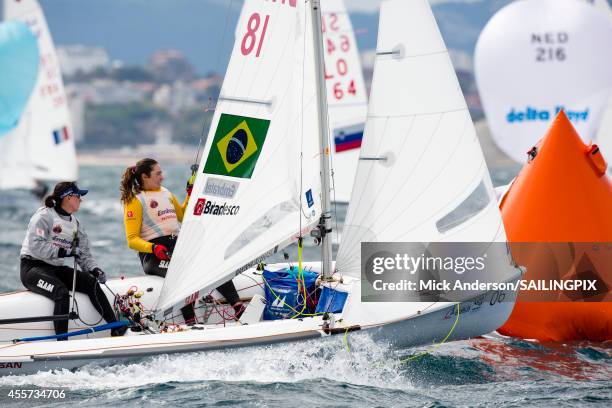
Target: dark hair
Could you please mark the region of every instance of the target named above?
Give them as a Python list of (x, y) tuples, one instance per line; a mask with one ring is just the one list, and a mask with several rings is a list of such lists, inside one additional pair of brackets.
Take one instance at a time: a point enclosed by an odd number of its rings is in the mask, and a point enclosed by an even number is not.
[(149, 177), (154, 166), (158, 163), (155, 159), (145, 158), (138, 161), (135, 166), (128, 167), (124, 172), (120, 185), (121, 201), (124, 205), (129, 203), (134, 197), (142, 191), (142, 183), (143, 185), (142, 175), (145, 174)]
[(46, 207), (51, 208), (61, 203), (61, 199), (59, 197), (61, 193), (73, 185), (75, 185), (75, 182), (60, 182), (55, 185), (52, 194), (47, 196), (44, 200), (44, 204)]

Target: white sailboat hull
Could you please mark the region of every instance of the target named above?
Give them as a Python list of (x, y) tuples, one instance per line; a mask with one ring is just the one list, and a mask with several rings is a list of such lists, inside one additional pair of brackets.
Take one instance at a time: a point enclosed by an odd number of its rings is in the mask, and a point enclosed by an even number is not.
[[(133, 360), (161, 354), (194, 352), (307, 340), (358, 331), (367, 331), (375, 340), (401, 347), (417, 346), (434, 342), (457, 340), (475, 337), (493, 331), (505, 322), (513, 307), (513, 302), (498, 302), (499, 292), (486, 293), (473, 300), (462, 303), (459, 319), (456, 314), (457, 306), (453, 303), (361, 303), (358, 281), (348, 279), (343, 286), (352, 289), (343, 312), (335, 315), (335, 322), (343, 320), (345, 324), (337, 323), (327, 330), (322, 316), (261, 322), (250, 324), (210, 322), (206, 325), (191, 326), (184, 331), (172, 333), (146, 334), (128, 331), (124, 337), (108, 337), (108, 331), (74, 337), (64, 342), (46, 341), (12, 343), (9, 339), (37, 335), (53, 335), (52, 323), (29, 323), (0, 328), (4, 342), (0, 343), (0, 376), (30, 374), (41, 370), (76, 369), (90, 363), (105, 364), (126, 363)], [(52, 314), (53, 303), (41, 296), (25, 291), (0, 296), (0, 308), (3, 312), (2, 318), (23, 317), (25, 309), (29, 315)], [(109, 286), (120, 292), (134, 286), (153, 289), (143, 294), (142, 301), (146, 307), (156, 300), (163, 282), (161, 278), (144, 276), (110, 281)], [(237, 277), (234, 281), (243, 299), (258, 293), (259, 286), (253, 287), (253, 280), (258, 271), (250, 270)], [(77, 295), (81, 316), (85, 321), (94, 322), (99, 319), (87, 297)], [(386, 320), (372, 321), (368, 319), (368, 308), (376, 307), (376, 315)], [(319, 264), (304, 264), (307, 269), (318, 269)], [(84, 328), (71, 322), (71, 330)], [(285, 265), (270, 265), (270, 269), (281, 268)]]

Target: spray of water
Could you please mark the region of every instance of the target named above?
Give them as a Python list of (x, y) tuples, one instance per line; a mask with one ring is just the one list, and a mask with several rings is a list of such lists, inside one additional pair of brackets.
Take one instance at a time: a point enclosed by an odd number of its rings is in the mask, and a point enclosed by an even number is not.
[(13, 376), (0, 378), (0, 386), (16, 386), (29, 385), (49, 387), (66, 387), (70, 389), (118, 389), (173, 382), (190, 382), (213, 381), (270, 383), (281, 382), (294, 382), (318, 379), (325, 379), (353, 384), (395, 389), (411, 388), (410, 382), (400, 374), (399, 362), (392, 350), (371, 340), (367, 334), (361, 333), (351, 336), (351, 352), (347, 350), (342, 338), (338, 337), (295, 343), (197, 353), (158, 356), (135, 363), (108, 366), (88, 365), (75, 372), (65, 370), (53, 372), (42, 372), (27, 376)]

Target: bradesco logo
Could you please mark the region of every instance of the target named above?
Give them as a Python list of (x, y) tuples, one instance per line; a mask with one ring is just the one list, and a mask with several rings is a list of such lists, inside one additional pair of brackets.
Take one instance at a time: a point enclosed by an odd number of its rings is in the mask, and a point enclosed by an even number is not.
[(227, 205), (227, 203), (220, 204), (214, 201), (209, 200), (205, 198), (199, 198), (196, 203), (193, 214), (196, 216), (207, 215), (214, 215), (218, 216), (235, 215), (239, 212), (241, 206), (235, 205)]

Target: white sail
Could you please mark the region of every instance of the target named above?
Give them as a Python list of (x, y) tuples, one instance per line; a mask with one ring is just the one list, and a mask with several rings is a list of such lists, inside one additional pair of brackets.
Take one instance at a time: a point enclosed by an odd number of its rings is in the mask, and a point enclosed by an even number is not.
[(339, 272), (355, 277), (360, 276), (361, 242), (505, 242), (505, 234), (490, 178), (471, 118), (448, 53), (427, 0), (389, 0), (381, 5), (377, 51), (365, 133), (355, 184), (345, 223), (336, 265)]
[[(612, 91), (607, 103), (603, 118), (599, 124), (596, 139), (604, 155), (608, 162), (609, 170), (612, 170)], [(591, 3), (596, 7), (612, 22), (612, 10), (607, 0), (585, 0), (590, 3)]]
[(0, 177), (0, 190), (19, 189), (31, 189), (35, 187), (36, 183), (33, 174), (33, 168), (28, 153), (28, 142), (27, 135), (29, 120), (21, 120), (18, 126), (6, 135), (0, 139)]
[[(318, 222), (321, 214), (320, 187), (320, 162), (315, 77), (311, 23), (305, 14), (303, 1), (274, 2), (247, 0), (239, 21), (236, 40), (202, 158), (198, 175), (158, 305), (161, 310), (174, 306), (196, 291), (202, 295), (296, 239), (301, 230), (307, 231)], [(220, 214), (211, 214), (214, 204)]]
[(332, 148), (332, 160), (334, 180), (332, 200), (339, 202), (349, 202), (357, 165), (367, 111), (367, 100), (366, 89), (361, 66), (359, 51), (350, 19), (345, 7), (343, 0), (325, 0), (321, 2), (323, 35), (325, 59), (325, 76), (327, 87), (327, 96), (329, 116), (330, 135)]
[(77, 168), (75, 148), (67, 101), (55, 48), (45, 19), (37, 0), (4, 0), (4, 20), (17, 20), (26, 23), (37, 37), (41, 57), (38, 78), (37, 82), (26, 110), (29, 123), (25, 124), (27, 131), (27, 148), (28, 156), (32, 166), (32, 177), (39, 180), (75, 180), (77, 176)]
[(475, 74), (485, 113), (494, 139), (501, 149), (516, 161), (523, 163), (526, 159), (526, 152), (545, 134), (560, 108), (564, 110), (586, 143), (594, 140), (612, 84), (612, 23), (605, 15), (583, 1), (567, 0), (521, 0), (512, 3), (500, 10), (487, 24), (480, 36), (475, 50)]
[(591, 4), (598, 8), (600, 11), (604, 13), (607, 17), (612, 18), (612, 11), (609, 4), (608, 0), (585, 0), (586, 2)]

